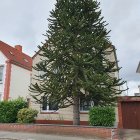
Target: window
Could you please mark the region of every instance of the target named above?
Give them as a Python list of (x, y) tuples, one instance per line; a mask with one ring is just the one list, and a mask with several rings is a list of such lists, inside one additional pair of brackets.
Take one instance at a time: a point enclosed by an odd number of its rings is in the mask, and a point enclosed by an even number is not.
[(14, 55), (13, 52), (10, 51), (9, 53), (12, 55)]
[(43, 71), (38, 71), (38, 77), (41, 81), (44, 77), (45, 79), (45, 72)]
[(49, 101), (47, 97), (42, 97), (43, 101), (42, 107), (42, 111), (54, 111), (58, 110), (58, 103), (54, 103), (50, 101)]
[(27, 64), (28, 62), (28, 61), (25, 57), (24, 60)]
[(90, 108), (94, 106), (94, 101), (85, 101), (81, 99), (80, 100), (80, 111), (89, 111)]
[(46, 73), (44, 71), (38, 71), (38, 76), (42, 76)]
[(3, 80), (3, 72), (4, 66), (0, 66), (0, 84)]

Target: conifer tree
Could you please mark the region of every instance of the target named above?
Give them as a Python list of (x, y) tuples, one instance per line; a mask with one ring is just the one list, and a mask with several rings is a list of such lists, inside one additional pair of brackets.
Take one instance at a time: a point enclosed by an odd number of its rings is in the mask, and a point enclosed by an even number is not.
[(46, 35), (48, 41), (43, 44), (40, 48), (40, 54), (43, 58), (34, 68), (35, 70), (44, 72), (39, 77), (39, 82), (32, 84), (30, 88), (33, 97), (37, 102), (42, 103), (41, 96), (48, 97), (50, 102), (54, 103), (58, 103), (58, 108), (64, 108), (73, 105), (73, 124), (79, 125), (80, 121), (79, 104), (81, 98), (85, 101), (94, 101), (98, 105), (104, 106), (105, 105), (114, 105), (118, 96), (123, 92), (119, 88), (119, 86), (123, 85), (125, 81), (122, 81), (116, 77), (112, 77), (111, 74), (117, 72), (121, 69), (115, 65), (118, 63), (107, 58), (110, 54), (115, 52), (115, 49), (112, 45), (109, 39), (108, 35), (109, 33), (106, 28), (107, 24), (106, 23), (101, 15), (100, 4), (97, 0), (57, 0), (55, 7), (55, 9), (50, 12), (49, 24), (49, 28)]

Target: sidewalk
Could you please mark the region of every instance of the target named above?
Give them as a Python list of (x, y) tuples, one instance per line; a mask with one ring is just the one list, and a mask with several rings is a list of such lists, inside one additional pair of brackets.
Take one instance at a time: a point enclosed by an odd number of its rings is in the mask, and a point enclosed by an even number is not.
[(120, 139), (123, 140), (140, 140), (140, 131), (138, 128), (137, 130), (133, 129), (122, 129), (119, 131)]
[(0, 140), (100, 140), (102, 139), (94, 138), (84, 138), (76, 137), (68, 136), (52, 135), (39, 134), (33, 133), (28, 133), (16, 132), (0, 131)]

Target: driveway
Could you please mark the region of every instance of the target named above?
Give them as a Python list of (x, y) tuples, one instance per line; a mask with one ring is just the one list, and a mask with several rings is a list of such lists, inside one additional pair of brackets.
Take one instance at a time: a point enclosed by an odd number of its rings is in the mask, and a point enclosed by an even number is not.
[(140, 130), (128, 129), (123, 129), (119, 131), (119, 134), (120, 140), (140, 140)]
[(53, 135), (40, 134), (32, 133), (26, 133), (18, 132), (14, 132), (0, 131), (0, 140), (102, 140), (104, 139), (94, 138), (96, 137), (92, 138), (83, 138), (81, 137), (82, 138), (78, 137), (67, 136)]

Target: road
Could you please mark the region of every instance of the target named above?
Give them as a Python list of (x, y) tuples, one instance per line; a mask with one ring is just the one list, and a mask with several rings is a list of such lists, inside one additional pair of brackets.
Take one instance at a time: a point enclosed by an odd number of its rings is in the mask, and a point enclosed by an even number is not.
[(87, 138), (68, 136), (52, 135), (41, 134), (31, 133), (14, 132), (1, 131), (0, 132), (0, 140), (101, 140), (103, 139), (95, 138)]
[(140, 129), (134, 130), (136, 129), (122, 129), (119, 131), (120, 139), (121, 140), (140, 140)]

